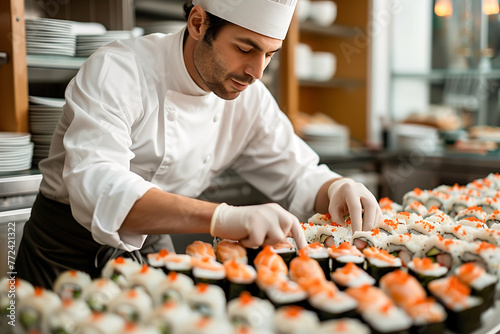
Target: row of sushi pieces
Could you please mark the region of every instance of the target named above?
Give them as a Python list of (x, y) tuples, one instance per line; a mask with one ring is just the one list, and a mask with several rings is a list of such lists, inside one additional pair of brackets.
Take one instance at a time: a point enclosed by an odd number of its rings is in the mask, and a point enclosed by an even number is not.
[[(276, 308), (270, 301), (243, 291), (235, 298), (228, 302), (224, 290), (218, 285), (195, 282), (190, 276), (172, 271), (166, 275), (162, 270), (144, 265), (138, 269), (136, 262), (127, 258), (118, 258), (111, 261), (104, 276), (92, 279), (87, 273), (72, 270), (62, 273), (57, 279), (52, 289), (36, 288), (27, 281), (20, 279), (11, 280), (7, 278), (0, 279), (0, 302), (2, 306), (2, 319), (13, 314), (9, 309), (11, 300), (7, 292), (15, 289), (16, 297), (15, 326), (6, 325), (2, 320), (0, 332), (19, 334), (125, 334), (265, 334), (334, 333), (346, 333), (367, 334), (371, 331), (361, 320), (353, 318), (343, 318), (321, 321), (316, 313), (301, 306), (290, 304)], [(127, 276), (128, 285), (122, 288), (109, 274)], [(156, 284), (152, 282), (159, 277), (163, 278)], [(154, 291), (149, 290), (155, 285)]]
[[(448, 185), (442, 185), (430, 190), (425, 190), (417, 188), (404, 194), (402, 200), (402, 204), (390, 205), (395, 211), (408, 211), (413, 210), (417, 213), (423, 214), (421, 212), (434, 206), (440, 209), (452, 217), (465, 208), (473, 206), (477, 206), (481, 208), (488, 214), (500, 209), (500, 174), (496, 173), (492, 173), (484, 178), (480, 178), (462, 186), (456, 184), (452, 186)], [(382, 207), (385, 207), (387, 203), (383, 203)], [(415, 204), (420, 203), (421, 205)]]

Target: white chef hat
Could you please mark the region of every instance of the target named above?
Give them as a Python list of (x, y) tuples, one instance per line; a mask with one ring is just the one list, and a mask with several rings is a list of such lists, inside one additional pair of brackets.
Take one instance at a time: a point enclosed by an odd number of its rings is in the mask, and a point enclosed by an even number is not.
[(232, 23), (253, 31), (266, 36), (282, 40), (285, 38), (298, 0), (193, 0), (193, 5), (199, 5), (206, 11), (214, 15), (224, 19)]

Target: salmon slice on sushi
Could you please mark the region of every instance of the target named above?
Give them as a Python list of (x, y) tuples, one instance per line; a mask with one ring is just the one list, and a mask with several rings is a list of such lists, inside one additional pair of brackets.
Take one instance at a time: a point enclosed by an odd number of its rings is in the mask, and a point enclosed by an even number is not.
[(332, 271), (340, 267), (344, 266), (348, 263), (353, 263), (362, 268), (364, 267), (365, 258), (363, 254), (359, 249), (352, 245), (348, 242), (344, 242), (337, 247), (333, 245), (327, 248), (328, 253), (331, 259), (331, 265)]
[(254, 295), (258, 295), (257, 288), (255, 283), (257, 275), (255, 268), (247, 264), (240, 262), (236, 260), (230, 260), (223, 263), (226, 273), (227, 283), (225, 289), (226, 296), (228, 301), (239, 297), (242, 292), (246, 291)]
[(271, 270), (281, 272), (287, 275), (288, 273), (288, 268), (285, 262), (281, 256), (274, 251), (270, 245), (266, 245), (257, 255), (254, 261), (254, 265), (257, 270), (262, 266), (269, 267)]
[(367, 273), (371, 275), (376, 281), (378, 283), (382, 276), (392, 271), (402, 267), (402, 263), (401, 259), (388, 253), (387, 251), (373, 247), (363, 249), (363, 253), (366, 259), (366, 269)]
[(366, 285), (375, 285), (376, 280), (366, 272), (358, 266), (353, 263), (347, 263), (345, 266), (337, 268), (331, 275), (332, 281), (342, 290), (352, 287), (360, 287)]
[(201, 241), (197, 240), (189, 244), (186, 248), (186, 254), (192, 256), (190, 257), (203, 258), (210, 258), (214, 260), (216, 260), (216, 256), (214, 248), (211, 244)]
[(216, 250), (216, 256), (218, 261), (222, 263), (231, 260), (235, 260), (246, 264), (248, 261), (246, 248), (236, 241), (226, 240), (222, 240), (217, 243)]
[(448, 267), (443, 266), (427, 257), (419, 258), (421, 257), (415, 257), (407, 264), (408, 272), (416, 278), (426, 290), (429, 282), (435, 279), (441, 278), (445, 276), (448, 272)]
[(483, 300), (483, 310), (485, 310), (492, 306), (495, 300), (495, 292), (498, 279), (496, 276), (487, 273), (483, 267), (474, 262), (468, 262), (455, 269), (455, 274), (461, 282), (471, 288), (471, 295), (481, 297)]
[(330, 271), (331, 263), (330, 265), (331, 260), (327, 249), (321, 243), (317, 242), (315, 243), (309, 244), (305, 247), (299, 251), (306, 254), (311, 258), (317, 261), (323, 271), (324, 274), (327, 279), (330, 279), (330, 275), (331, 269)]

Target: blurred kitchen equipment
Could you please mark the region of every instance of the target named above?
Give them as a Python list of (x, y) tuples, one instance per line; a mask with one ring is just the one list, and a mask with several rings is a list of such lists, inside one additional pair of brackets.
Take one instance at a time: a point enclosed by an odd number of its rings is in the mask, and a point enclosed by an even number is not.
[(331, 1), (312, 1), (311, 3), (309, 16), (312, 21), (319, 25), (324, 26), (330, 26), (335, 21), (337, 14), (337, 6), (335, 2)]
[(311, 7), (311, 1), (309, 0), (298, 0), (297, 6), (296, 10), (299, 21), (299, 22), (303, 22), (309, 19)]
[(437, 151), (439, 147), (439, 134), (436, 128), (428, 126), (415, 124), (407, 124), (401, 123), (393, 126), (391, 130), (391, 135), (390, 144), (391, 148), (397, 151), (403, 151), (408, 152), (413, 151), (428, 154)]
[(153, 33), (163, 33), (167, 34), (171, 33), (175, 33), (183, 29), (186, 25), (186, 21), (174, 20), (165, 20), (163, 21), (159, 21), (143, 25), (145, 35)]
[(302, 43), (298, 43), (295, 47), (295, 73), (298, 79), (310, 79), (312, 72), (312, 60), (313, 54), (312, 50), (308, 44)]
[(346, 154), (349, 150), (349, 129), (344, 126), (336, 124), (326, 124), (313, 123), (305, 125), (302, 129), (302, 137), (309, 146), (320, 155), (325, 155)]
[(34, 145), (31, 141), (31, 135), (28, 133), (0, 132), (0, 172), (13, 172), (25, 170), (31, 168), (33, 156), (33, 149)]
[(336, 57), (333, 53), (327, 52), (313, 52), (312, 57), (312, 79), (320, 81), (327, 81), (332, 78), (336, 71)]

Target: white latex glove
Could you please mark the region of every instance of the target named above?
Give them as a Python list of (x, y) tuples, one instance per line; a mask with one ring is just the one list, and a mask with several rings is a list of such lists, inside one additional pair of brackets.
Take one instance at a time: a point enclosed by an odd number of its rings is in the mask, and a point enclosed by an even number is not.
[(373, 229), (376, 224), (382, 217), (382, 212), (378, 203), (374, 196), (364, 185), (349, 178), (341, 178), (331, 184), (328, 190), (329, 204), (329, 212), (332, 218), (332, 221), (343, 224), (345, 215), (349, 213), (351, 220), (351, 227), (353, 232), (363, 230), (365, 231)]
[(274, 245), (290, 236), (294, 238), (299, 249), (305, 247), (307, 244), (304, 233), (300, 225), (299, 219), (277, 204), (273, 203), (259, 205), (245, 206), (231, 206), (225, 203), (221, 203), (215, 210), (211, 221), (210, 232), (212, 236), (216, 236), (225, 239), (236, 240), (246, 247), (252, 248), (263, 245)]

